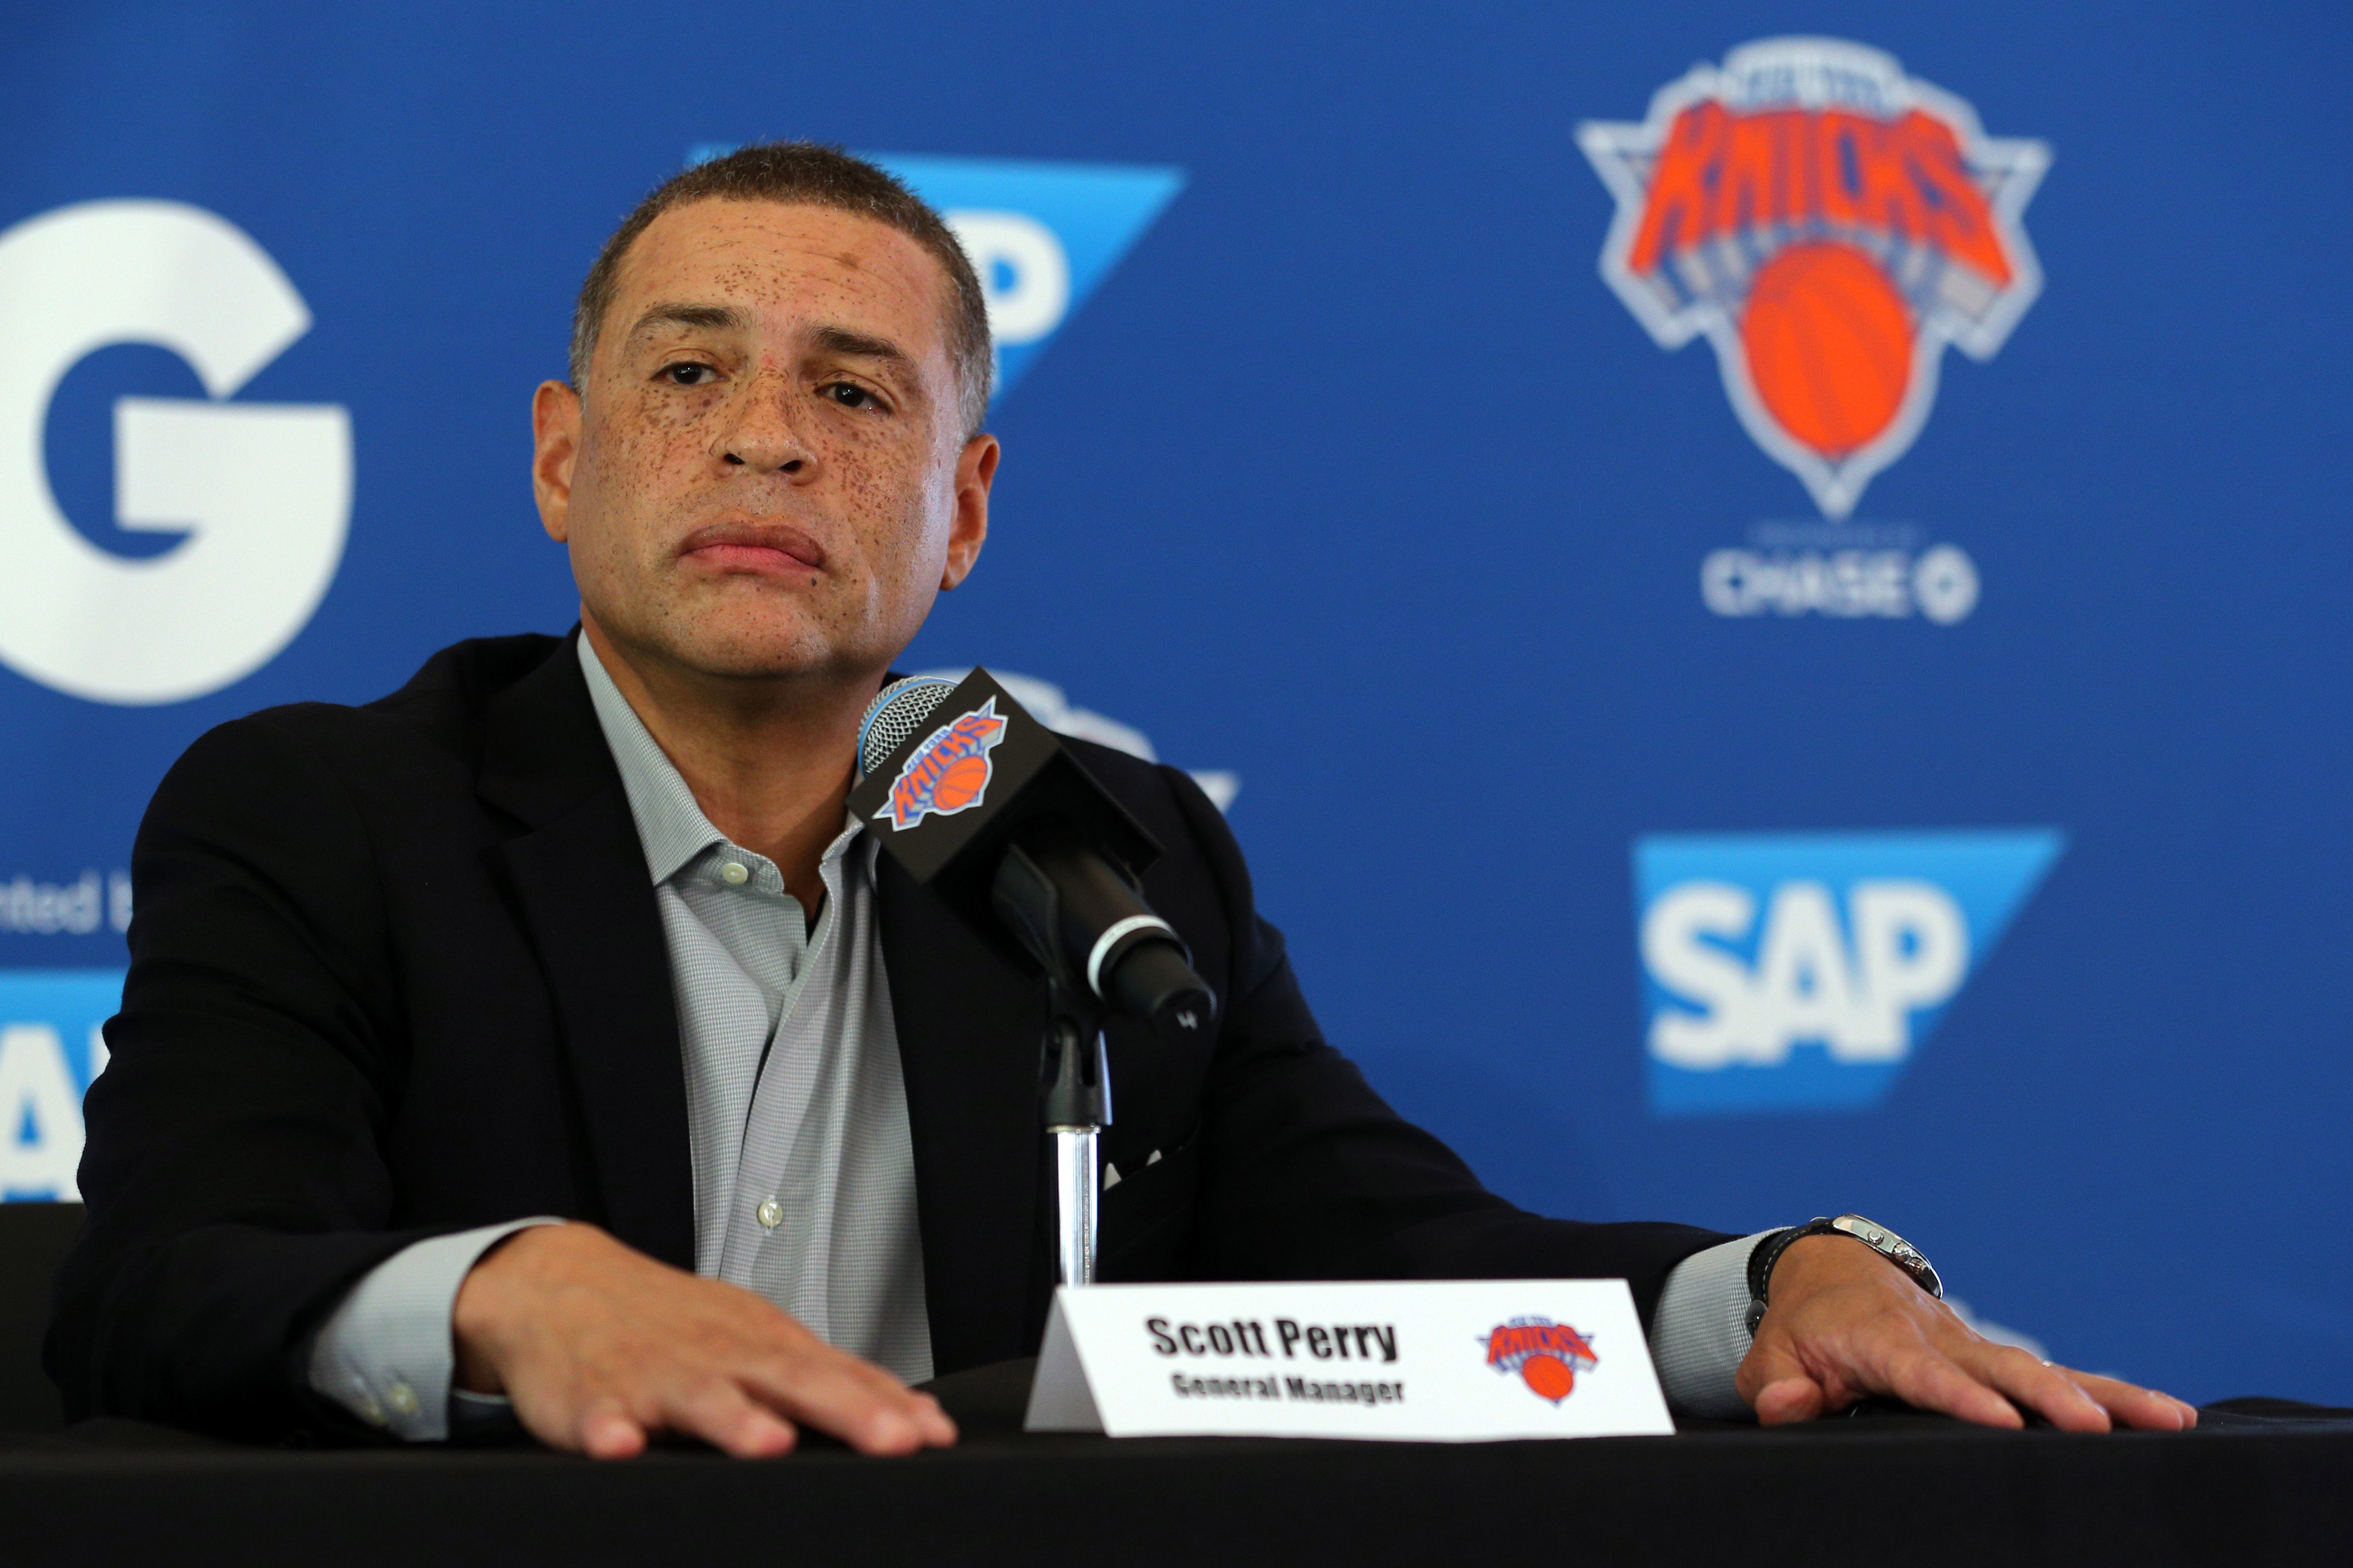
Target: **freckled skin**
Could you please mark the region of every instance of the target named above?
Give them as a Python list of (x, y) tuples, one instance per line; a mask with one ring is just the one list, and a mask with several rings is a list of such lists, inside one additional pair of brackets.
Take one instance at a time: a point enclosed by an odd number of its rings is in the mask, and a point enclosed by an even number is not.
[[(987, 491), (997, 455), (993, 438), (963, 439), (946, 331), (947, 280), (938, 264), (909, 237), (873, 219), (813, 206), (709, 200), (665, 212), (628, 250), (580, 399), (552, 383), (540, 393), (559, 429), (542, 440), (542, 468), (557, 459), (562, 494), (541, 496), (547, 531), (569, 546), (586, 617), (635, 662), (668, 664), (712, 677), (876, 678), (918, 630), (935, 593), (963, 580), (985, 536)], [(783, 522), (807, 531), (827, 553), (823, 571), (754, 570), (680, 555), (680, 545), (701, 526), (736, 520)], [(670, 325), (631, 331), (657, 301), (723, 306), (746, 317), (744, 330)], [(908, 353), (908, 364), (824, 351), (811, 337), (823, 325), (891, 341)]]
[(820, 853), (839, 829), (859, 719), (890, 664), (918, 630), (935, 595), (964, 580), (985, 541), (997, 442), (963, 431), (949, 335), (951, 285), (941, 266), (913, 240), (873, 218), (811, 205), (711, 199), (668, 210), (626, 252), (582, 388), (545, 383), (534, 394), (534, 487), (545, 531), (568, 547), (589, 643), (714, 824), (734, 842), (771, 857), (813, 914), (821, 897)]

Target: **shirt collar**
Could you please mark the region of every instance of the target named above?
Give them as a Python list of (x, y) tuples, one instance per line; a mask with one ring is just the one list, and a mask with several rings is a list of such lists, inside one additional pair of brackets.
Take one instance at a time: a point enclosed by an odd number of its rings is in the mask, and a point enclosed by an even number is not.
[(612, 679), (584, 633), (575, 639), (580, 661), (599, 724), (617, 767), (654, 883), (664, 882), (707, 847), (727, 841), (701, 810), (686, 783)]
[[(714, 846), (733, 847), (702, 813), (691, 791), (603, 666), (584, 633), (575, 640), (598, 723), (618, 769), (653, 882), (659, 886)], [(845, 812), (844, 827), (822, 858), (827, 868), (845, 855), (865, 826), (853, 813)], [(871, 877), (874, 862), (871, 853), (854, 864)]]

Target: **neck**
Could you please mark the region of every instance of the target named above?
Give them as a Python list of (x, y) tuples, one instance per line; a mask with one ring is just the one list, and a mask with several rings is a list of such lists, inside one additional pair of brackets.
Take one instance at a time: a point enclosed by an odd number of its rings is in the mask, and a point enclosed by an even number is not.
[(879, 675), (744, 679), (713, 677), (657, 656), (633, 656), (584, 612), (584, 633), (612, 679), (685, 782), (705, 816), (732, 842), (776, 862), (789, 890), (813, 917), (824, 897), (820, 868), (825, 850), (841, 831), (860, 719), (880, 685)]

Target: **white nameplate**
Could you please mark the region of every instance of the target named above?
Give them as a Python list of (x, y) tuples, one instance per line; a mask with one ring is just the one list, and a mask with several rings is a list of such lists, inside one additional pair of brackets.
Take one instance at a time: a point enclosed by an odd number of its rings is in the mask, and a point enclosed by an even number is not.
[(1673, 1430), (1627, 1284), (1622, 1280), (1550, 1280), (1108, 1285), (1057, 1291), (1024, 1425), (1030, 1431), (1102, 1431), (1114, 1436), (1212, 1435), (1460, 1441), (1667, 1434)]

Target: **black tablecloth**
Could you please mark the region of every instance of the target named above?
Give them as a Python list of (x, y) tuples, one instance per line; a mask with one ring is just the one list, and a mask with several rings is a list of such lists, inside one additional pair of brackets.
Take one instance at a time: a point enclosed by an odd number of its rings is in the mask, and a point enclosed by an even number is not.
[(129, 1422), (93, 1422), (47, 1436), (0, 1436), (0, 1563), (402, 1564), (684, 1563), (766, 1568), (807, 1562), (1384, 1564), (1518, 1562), (1771, 1563), (2353, 1563), (2353, 1412), (2245, 1400), (2209, 1408), (2197, 1433), (2081, 1437), (2043, 1430), (2000, 1434), (1910, 1413), (1877, 1414), (1771, 1432), (1698, 1424), (1672, 1437), (1455, 1445), (1024, 1436), (1018, 1429), (1029, 1363), (968, 1373), (935, 1385), (966, 1435), (959, 1447), (903, 1460), (871, 1460), (820, 1443), (779, 1461), (741, 1462), (682, 1447), (607, 1466), (522, 1447), (319, 1452), (248, 1448)]

